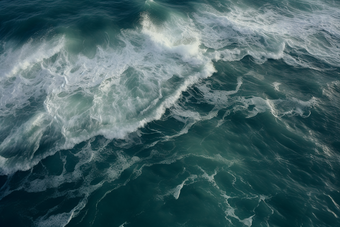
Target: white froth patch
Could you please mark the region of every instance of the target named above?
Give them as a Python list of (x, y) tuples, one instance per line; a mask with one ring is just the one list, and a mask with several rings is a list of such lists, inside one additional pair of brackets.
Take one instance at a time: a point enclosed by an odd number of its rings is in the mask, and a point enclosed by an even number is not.
[(273, 86), (276, 91), (280, 91), (279, 86), (282, 84), (278, 82), (273, 82)]
[(56, 227), (65, 226), (69, 223), (70, 219), (70, 213), (60, 213), (62, 214), (52, 215), (45, 219), (40, 219), (35, 222), (35, 225), (41, 227)]
[(326, 86), (322, 91), (322, 94), (328, 98), (335, 106), (340, 107), (338, 100), (340, 99), (340, 81), (338, 80), (332, 82), (327, 84), (327, 88)]
[(149, 18), (148, 14), (143, 14), (141, 23), (143, 27), (142, 32), (148, 35), (158, 47), (162, 49), (164, 48), (171, 52), (179, 54), (183, 56), (186, 60), (190, 60), (191, 56), (198, 57), (197, 56), (201, 50), (199, 48), (200, 43), (199, 39), (200, 35), (199, 32), (194, 29), (194, 25), (189, 19), (185, 19), (178, 16), (172, 15), (168, 21), (162, 25), (158, 27), (153, 24)]
[(140, 161), (140, 158), (136, 156), (130, 157), (127, 156), (122, 153), (124, 152), (118, 152), (117, 155), (117, 160), (106, 172), (108, 181), (112, 181), (116, 180), (120, 176), (123, 171), (129, 168), (134, 164)]
[[(119, 227), (123, 227), (128, 224), (130, 224), (128, 222), (124, 222), (124, 223), (119, 226)], [(152, 1), (152, 2), (153, 2), (154, 1)], [(150, 1), (151, 1), (151, 0), (150, 0)]]
[(253, 78), (255, 78), (259, 80), (264, 80), (264, 76), (254, 71), (249, 71), (249, 72), (244, 75), (255, 77)]
[[(181, 183), (174, 188), (168, 191), (169, 192), (162, 196), (160, 196), (160, 199), (163, 199), (163, 197), (168, 196), (172, 196), (177, 200), (180, 196), (181, 191), (185, 185), (189, 185), (195, 183), (198, 177), (197, 175), (191, 175), (188, 177)], [(164, 162), (163, 164), (165, 164)], [(168, 164), (167, 162), (166, 164)]]
[(242, 78), (243, 77), (238, 77), (237, 80), (237, 85), (235, 89), (235, 90), (228, 91), (216, 90), (211, 90), (208, 86), (204, 84), (196, 86), (203, 94), (206, 102), (213, 105), (217, 105), (222, 107), (229, 106), (230, 104), (230, 96), (235, 95), (239, 90), (243, 83)]
[(246, 218), (242, 220), (240, 220), (243, 224), (249, 227), (252, 226), (253, 217), (256, 215), (253, 215), (248, 218)]

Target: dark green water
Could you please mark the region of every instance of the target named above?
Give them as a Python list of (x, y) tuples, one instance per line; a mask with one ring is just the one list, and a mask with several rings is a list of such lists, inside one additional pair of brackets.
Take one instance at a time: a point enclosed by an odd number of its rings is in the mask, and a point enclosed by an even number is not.
[(180, 1), (174, 0), (148, 1), (17, 1), (1, 0), (0, 7), (0, 227), (43, 226), (115, 226), (120, 227), (149, 226), (340, 226), (340, 19), (340, 2), (333, 0), (306, 0), (260, 1), (248, 0)]

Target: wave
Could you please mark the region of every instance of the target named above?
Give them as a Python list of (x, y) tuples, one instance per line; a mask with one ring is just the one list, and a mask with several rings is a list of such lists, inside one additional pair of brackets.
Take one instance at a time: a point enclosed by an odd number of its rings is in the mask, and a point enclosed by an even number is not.
[[(17, 155), (31, 159), (39, 146), (40, 140), (46, 131), (51, 134), (55, 134), (46, 129), (52, 126), (59, 129), (63, 137), (64, 144), (58, 144), (59, 149), (71, 148), (76, 144), (97, 135), (104, 135), (107, 139), (118, 138), (124, 138), (127, 134), (135, 131), (149, 122), (160, 118), (166, 109), (175, 103), (183, 91), (201, 79), (212, 75), (214, 68), (212, 62), (203, 55), (204, 51), (199, 48), (199, 42), (194, 31), (187, 30), (187, 23), (185, 19), (170, 21), (159, 27), (155, 26), (146, 14), (141, 19), (142, 28), (138, 30), (122, 30), (119, 36), (121, 44), (117, 49), (109, 46), (105, 48), (98, 46), (95, 55), (91, 57), (82, 54), (74, 55), (67, 49), (68, 40), (65, 36), (46, 41), (42, 45), (28, 43), (18, 50), (6, 50), (0, 65), (8, 67), (1, 79), (2, 85), (1, 107), (0, 112), (4, 122), (9, 118), (22, 118), (22, 113), (15, 117), (17, 112), (23, 111), (25, 107), (30, 107), (35, 100), (43, 100), (37, 109), (32, 108), (25, 121), (17, 125), (10, 125), (12, 131), (3, 130), (4, 135), (8, 134), (1, 143), (1, 154), (6, 161), (10, 163), (9, 159), (19, 159), (15, 154), (9, 155), (9, 150), (26, 150), (24, 154)], [(4, 172), (9, 172), (11, 168), (5, 164), (2, 168)], [(31, 167), (21, 166), (22, 171)]]

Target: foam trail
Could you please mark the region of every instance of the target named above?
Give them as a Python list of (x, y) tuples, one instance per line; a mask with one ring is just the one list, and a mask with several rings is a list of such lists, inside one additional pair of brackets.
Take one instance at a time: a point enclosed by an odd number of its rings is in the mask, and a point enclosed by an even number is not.
[(195, 180), (198, 177), (195, 175), (191, 175), (191, 176), (187, 178), (180, 184), (175, 188), (169, 192), (170, 195), (171, 193), (176, 200), (179, 198), (180, 194), (181, 191), (184, 186), (185, 185), (188, 183), (185, 183), (189, 181), (189, 184), (192, 184)]

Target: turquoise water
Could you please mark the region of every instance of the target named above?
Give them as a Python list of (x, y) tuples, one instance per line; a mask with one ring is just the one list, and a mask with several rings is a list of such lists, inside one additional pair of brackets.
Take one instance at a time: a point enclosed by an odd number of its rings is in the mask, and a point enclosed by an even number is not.
[(250, 0), (179, 1), (175, 0), (89, 1), (17, 1), (1, 0), (0, 8), (0, 226), (115, 226), (119, 227), (152, 226), (340, 226), (340, 8), (340, 2), (329, 0), (284, 0), (280, 1)]

